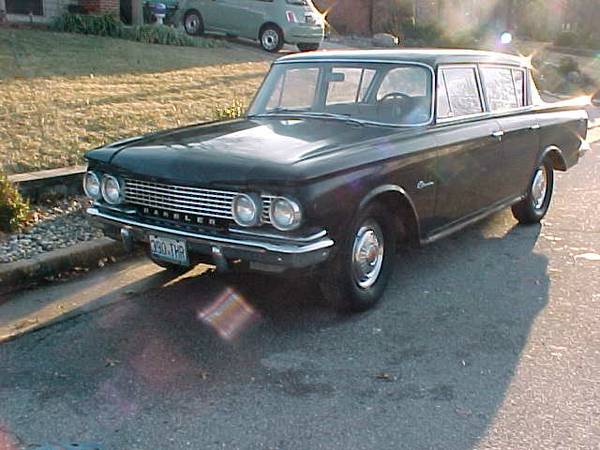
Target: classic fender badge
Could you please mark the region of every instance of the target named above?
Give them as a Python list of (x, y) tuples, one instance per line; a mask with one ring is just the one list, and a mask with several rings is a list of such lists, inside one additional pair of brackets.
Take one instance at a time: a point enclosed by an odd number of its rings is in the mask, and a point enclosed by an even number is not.
[(424, 182), (426, 181), (420, 180), (417, 184), (417, 189), (421, 190), (434, 185), (435, 183), (434, 181)]

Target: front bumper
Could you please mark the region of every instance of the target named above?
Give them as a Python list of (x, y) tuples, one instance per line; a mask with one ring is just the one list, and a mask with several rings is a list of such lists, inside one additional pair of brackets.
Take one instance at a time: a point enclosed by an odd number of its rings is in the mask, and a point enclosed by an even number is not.
[(269, 271), (281, 271), (287, 269), (310, 267), (319, 264), (327, 259), (334, 244), (325, 231), (302, 237), (284, 237), (276, 235), (257, 233), (246, 230), (232, 230), (226, 235), (209, 232), (202, 233), (170, 228), (144, 222), (136, 217), (125, 217), (95, 207), (87, 208), (87, 213), (102, 227), (107, 235), (116, 239), (121, 239), (123, 229), (127, 230), (127, 235), (133, 239), (133, 243), (149, 242), (148, 234), (154, 234), (186, 239), (189, 254), (205, 256), (202, 260), (210, 259), (216, 254), (221, 255), (228, 260), (241, 260), (249, 262), (253, 269)]

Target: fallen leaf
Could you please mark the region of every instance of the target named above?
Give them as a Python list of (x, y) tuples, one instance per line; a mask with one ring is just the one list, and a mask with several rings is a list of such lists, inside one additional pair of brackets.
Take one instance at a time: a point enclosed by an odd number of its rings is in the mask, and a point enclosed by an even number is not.
[(106, 357), (106, 362), (105, 367), (113, 367), (120, 363), (120, 361), (115, 359), (107, 358)]
[(397, 378), (393, 376), (388, 373), (383, 372), (376, 374), (376, 378), (380, 380), (387, 381), (395, 381), (396, 379)]

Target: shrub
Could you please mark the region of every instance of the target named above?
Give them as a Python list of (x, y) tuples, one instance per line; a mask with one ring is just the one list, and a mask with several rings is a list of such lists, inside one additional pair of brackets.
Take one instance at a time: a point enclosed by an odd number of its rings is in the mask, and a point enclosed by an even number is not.
[(180, 46), (201, 47), (207, 48), (225, 44), (221, 42), (212, 39), (194, 38), (174, 28), (164, 25), (146, 25), (127, 27), (120, 21), (109, 15), (98, 16), (67, 13), (52, 22), (50, 28), (55, 31), (85, 34), (119, 38), (146, 43)]
[(125, 28), (122, 36), (127, 39), (145, 43), (181, 46), (200, 46), (199, 43), (213, 43), (217, 41), (203, 40), (199, 40), (188, 35), (174, 28), (164, 25), (144, 25), (140, 26)]
[(0, 231), (7, 232), (11, 232), (17, 230), (29, 218), (29, 205), (27, 201), (23, 199), (17, 189), (8, 179), (6, 175), (0, 173)]
[(239, 99), (235, 99), (231, 104), (225, 106), (221, 105), (216, 106), (213, 110), (213, 116), (215, 120), (226, 120), (235, 119), (243, 116), (246, 108), (243, 102)]
[(573, 72), (580, 72), (578, 62), (574, 58), (570, 57), (561, 57), (558, 67), (558, 71), (565, 76)]
[(565, 47), (577, 47), (580, 40), (579, 37), (576, 33), (569, 31), (565, 31), (558, 33), (554, 41), (555, 45)]
[(62, 16), (57, 18), (51, 23), (50, 28), (55, 31), (85, 34), (114, 37), (122, 37), (124, 27), (122, 23), (110, 15), (105, 15), (99, 16), (67, 13)]

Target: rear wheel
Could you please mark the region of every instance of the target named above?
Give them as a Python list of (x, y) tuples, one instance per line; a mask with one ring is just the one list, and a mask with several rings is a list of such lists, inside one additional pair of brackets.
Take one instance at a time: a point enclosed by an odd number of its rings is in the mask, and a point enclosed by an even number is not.
[(358, 216), (340, 245), (334, 258), (326, 267), (320, 282), (321, 289), (326, 298), (332, 302), (337, 309), (357, 312), (366, 310), (374, 306), (381, 297), (393, 270), (397, 236), (397, 230), (383, 205), (373, 204), (364, 209)]
[(185, 13), (183, 24), (185, 30), (188, 35), (201, 35), (204, 31), (204, 27), (203, 20), (201, 15), (198, 11), (194, 10), (190, 10)]
[(267, 51), (274, 53), (279, 51), (283, 47), (284, 41), (283, 33), (281, 31), (277, 26), (273, 25), (266, 25), (261, 29), (259, 37), (260, 43), (262, 48)]
[(531, 179), (526, 197), (522, 201), (512, 206), (512, 211), (515, 218), (522, 224), (528, 224), (539, 223), (548, 211), (553, 191), (554, 174), (552, 165), (550, 161), (546, 159), (535, 170)]
[(319, 49), (320, 44), (316, 43), (301, 43), (297, 44), (298, 49), (302, 52), (315, 51)]

